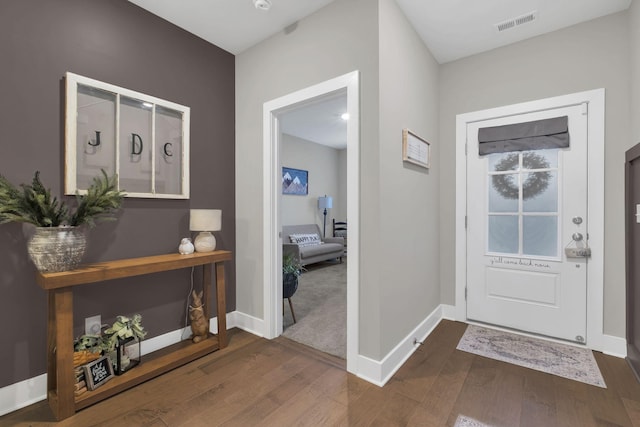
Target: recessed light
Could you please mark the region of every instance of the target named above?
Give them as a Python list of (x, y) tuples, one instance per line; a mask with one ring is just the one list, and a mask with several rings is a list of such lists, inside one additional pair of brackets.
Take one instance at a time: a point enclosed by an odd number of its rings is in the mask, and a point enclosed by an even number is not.
[(349, 120), (349, 113), (344, 113), (341, 115), (341, 119), (345, 121)]

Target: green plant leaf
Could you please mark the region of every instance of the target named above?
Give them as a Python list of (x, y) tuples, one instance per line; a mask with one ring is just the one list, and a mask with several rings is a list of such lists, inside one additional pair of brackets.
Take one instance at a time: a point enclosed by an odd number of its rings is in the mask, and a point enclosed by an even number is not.
[(93, 227), (96, 219), (114, 220), (114, 212), (120, 208), (124, 197), (124, 192), (117, 189), (117, 176), (109, 177), (105, 171), (101, 169), (101, 175), (94, 178), (85, 195), (76, 194), (77, 206), (72, 215), (68, 206), (63, 202), (52, 196), (50, 190), (44, 186), (40, 179), (40, 172), (36, 171), (30, 184), (21, 184), (18, 188), (8, 181), (4, 176), (0, 175), (0, 224), (10, 222), (18, 222), (29, 223), (39, 227), (57, 227), (63, 225), (79, 226), (85, 224)]

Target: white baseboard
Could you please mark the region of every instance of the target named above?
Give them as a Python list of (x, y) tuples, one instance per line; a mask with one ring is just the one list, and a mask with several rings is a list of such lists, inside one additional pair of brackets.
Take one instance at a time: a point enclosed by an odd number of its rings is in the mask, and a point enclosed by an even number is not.
[(235, 311), (228, 314), (228, 328), (236, 327), (257, 336), (262, 337), (264, 336), (264, 320), (249, 315), (238, 311)]
[[(47, 389), (47, 373), (32, 378), (0, 388), (0, 416), (1, 416), (40, 401), (46, 399)], [(148, 339), (141, 341), (141, 352), (143, 356), (150, 353), (176, 343), (189, 337), (191, 333), (190, 327), (186, 327), (181, 329), (173, 331)], [(256, 335), (262, 336), (262, 334), (255, 332), (250, 328), (255, 326), (255, 330), (262, 331), (262, 320), (234, 311), (235, 312), (227, 313), (227, 329), (238, 327)], [(210, 319), (210, 331), (217, 334), (217, 317)]]
[[(152, 338), (143, 340), (141, 343), (141, 355), (145, 355), (187, 339), (191, 336), (191, 330), (189, 326), (187, 327), (169, 332)], [(210, 318), (210, 332), (216, 334), (218, 333), (217, 322), (217, 317)], [(227, 313), (226, 317), (227, 323), (227, 329), (234, 328), (232, 321), (234, 318), (233, 313)]]
[(0, 389), (0, 416), (30, 405), (46, 399), (47, 385), (47, 375), (43, 374), (36, 377), (25, 380)]
[[(362, 355), (358, 356), (356, 375), (365, 380), (381, 387), (388, 381), (415, 351), (418, 347), (413, 343), (416, 339), (421, 342), (425, 340), (442, 319), (456, 320), (454, 306), (441, 304), (394, 348), (380, 362)], [(0, 416), (14, 411), (42, 400), (46, 399), (47, 374), (42, 375), (0, 388)], [(176, 330), (142, 341), (141, 346), (141, 351), (144, 355), (176, 343), (190, 336), (190, 327)], [(227, 329), (236, 327), (258, 336), (263, 337), (264, 321), (241, 312), (235, 311), (227, 314)], [(604, 353), (612, 356), (626, 358), (626, 339), (605, 334), (604, 339)], [(210, 322), (210, 329), (212, 333), (217, 333), (217, 318), (213, 317)]]
[(445, 319), (455, 321), (460, 320), (458, 319), (457, 318), (456, 307), (452, 305), (445, 304), (441, 304), (442, 312), (442, 318)]
[(626, 358), (627, 354), (627, 343), (626, 339), (609, 335), (603, 335), (603, 353), (616, 357), (622, 358)]
[(423, 342), (443, 318), (443, 305), (440, 305), (409, 334), (392, 350), (381, 361), (377, 361), (361, 355), (358, 356), (357, 370), (356, 375), (365, 380), (379, 386), (383, 386), (417, 349), (419, 344), (414, 344), (414, 340)]

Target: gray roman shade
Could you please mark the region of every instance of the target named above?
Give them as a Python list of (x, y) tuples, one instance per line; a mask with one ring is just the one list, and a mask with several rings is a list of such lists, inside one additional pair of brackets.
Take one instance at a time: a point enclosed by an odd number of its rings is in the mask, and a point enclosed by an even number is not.
[(566, 116), (548, 119), (493, 127), (480, 128), (478, 131), (479, 155), (519, 151), (540, 150), (544, 149), (569, 147), (568, 117)]

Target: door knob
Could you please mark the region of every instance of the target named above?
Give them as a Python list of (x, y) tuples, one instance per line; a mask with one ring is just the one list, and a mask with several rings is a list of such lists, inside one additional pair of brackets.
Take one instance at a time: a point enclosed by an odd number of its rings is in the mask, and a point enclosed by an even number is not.
[(573, 240), (577, 242), (582, 241), (583, 239), (583, 235), (580, 233), (574, 233), (572, 236)]

